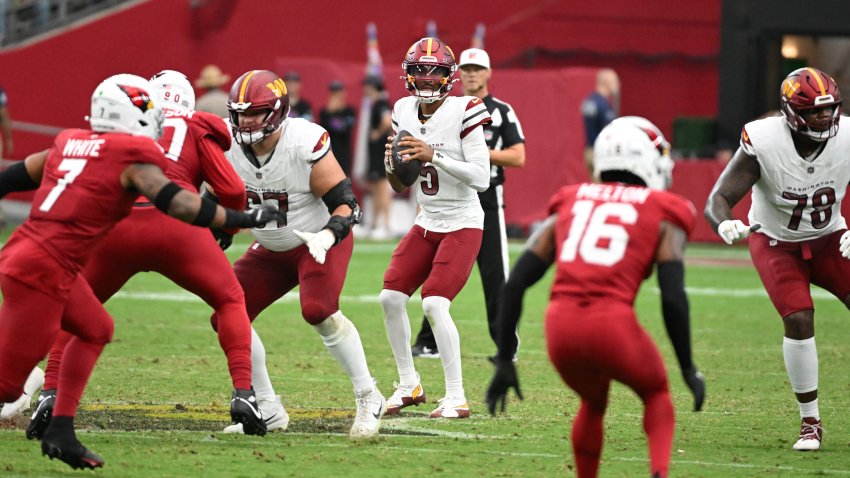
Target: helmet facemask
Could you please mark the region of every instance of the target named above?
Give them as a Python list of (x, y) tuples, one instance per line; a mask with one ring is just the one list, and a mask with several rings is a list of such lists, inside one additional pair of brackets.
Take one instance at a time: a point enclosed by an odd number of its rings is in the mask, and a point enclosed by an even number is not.
[[(258, 143), (282, 127), (282, 121), (279, 125), (274, 124), (273, 119), (275, 111), (271, 109), (250, 109), (250, 103), (236, 103), (230, 105), (230, 118), (235, 141), (239, 144), (249, 145)], [(240, 116), (250, 113), (264, 112), (261, 121), (250, 125), (240, 125)]]
[[(449, 67), (434, 64), (417, 63), (405, 65), (406, 81), (406, 85), (409, 92), (418, 98), (424, 103), (432, 103), (441, 100), (447, 96), (452, 87), (452, 83), (457, 80), (450, 80), (454, 73), (454, 69)], [(436, 88), (428, 89), (421, 89), (417, 87), (417, 83), (427, 81)]]

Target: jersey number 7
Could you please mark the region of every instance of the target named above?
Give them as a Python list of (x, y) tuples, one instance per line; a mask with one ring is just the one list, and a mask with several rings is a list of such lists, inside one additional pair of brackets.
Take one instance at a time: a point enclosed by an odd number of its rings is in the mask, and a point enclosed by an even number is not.
[(87, 163), (87, 159), (69, 159), (65, 158), (59, 163), (58, 170), (68, 172), (64, 176), (58, 180), (56, 185), (51, 190), (38, 209), (43, 212), (48, 212), (68, 185), (71, 184), (82, 171)]

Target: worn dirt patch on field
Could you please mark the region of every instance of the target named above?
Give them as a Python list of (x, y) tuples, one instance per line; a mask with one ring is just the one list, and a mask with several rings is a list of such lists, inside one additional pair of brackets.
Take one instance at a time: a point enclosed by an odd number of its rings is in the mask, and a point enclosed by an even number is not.
[[(75, 422), (78, 429), (113, 431), (193, 431), (220, 432), (230, 423), (229, 410), (220, 405), (198, 406), (194, 405), (118, 404), (89, 404), (81, 406)], [(286, 408), (291, 420), (287, 432), (314, 434), (347, 434), (354, 419), (354, 410), (319, 408)], [(31, 418), (27, 415), (14, 417), (10, 420), (0, 420), (0, 429), (19, 429), (23, 432), (29, 423)], [(401, 429), (382, 429), (382, 434), (409, 435), (432, 435), (425, 430), (417, 431)]]

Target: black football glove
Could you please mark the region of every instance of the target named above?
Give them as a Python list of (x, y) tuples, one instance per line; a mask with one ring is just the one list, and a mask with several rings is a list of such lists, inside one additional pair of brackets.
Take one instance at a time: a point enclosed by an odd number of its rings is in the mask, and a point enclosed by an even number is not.
[(495, 372), (486, 392), (485, 399), (490, 413), (495, 416), (497, 410), (497, 406), (501, 401), (501, 412), (505, 413), (507, 395), (510, 388), (514, 388), (520, 400), (524, 398), (521, 392), (515, 367), (513, 361), (509, 359), (508, 360), (498, 359), (493, 360), (496, 366)]
[(682, 371), (683, 377), (690, 390), (694, 397), (694, 411), (700, 411), (704, 402), (706, 393), (705, 376), (698, 370), (696, 366), (692, 366), (691, 368)]
[(222, 250), (226, 250), (232, 245), (233, 239), (233, 235), (226, 232), (220, 229), (211, 229), (212, 234), (217, 241)]
[(226, 209), (226, 220), (223, 226), (225, 228), (254, 228), (262, 226), (269, 222), (276, 220), (285, 220), (285, 214), (273, 206), (267, 205), (263, 205), (257, 208), (253, 208), (245, 212), (237, 211), (230, 209)]

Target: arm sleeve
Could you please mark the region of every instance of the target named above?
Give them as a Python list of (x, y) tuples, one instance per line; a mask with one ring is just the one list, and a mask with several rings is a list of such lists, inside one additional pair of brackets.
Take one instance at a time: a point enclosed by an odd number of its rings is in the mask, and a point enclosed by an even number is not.
[(510, 272), (507, 280), (502, 289), (502, 298), (499, 304), (499, 312), (497, 317), (498, 337), (498, 358), (506, 360), (512, 360), (513, 351), (512, 345), (522, 310), (525, 291), (542, 278), (549, 266), (545, 261), (527, 249), (520, 257)]
[(480, 125), (462, 139), (462, 146), (465, 162), (451, 157), (436, 149), (431, 163), (479, 192), (486, 191), (489, 187), (489, 166), (489, 151), (484, 140), (483, 129)]
[(689, 304), (684, 285), (684, 267), (681, 261), (659, 262), (657, 266), (659, 288), (661, 292), (662, 311), (665, 327), (674, 349), (679, 363), (682, 370), (686, 370), (693, 366), (691, 346)]
[(237, 210), (245, 210), (246, 194), (244, 183), (225, 156), (220, 146), (210, 136), (204, 136), (198, 145), (202, 174), (205, 181), (212, 187), (222, 206)]

